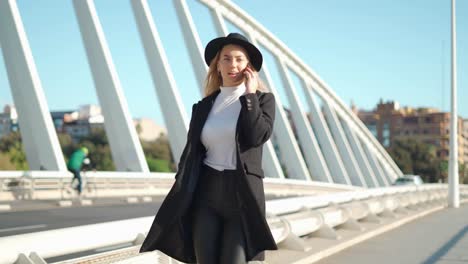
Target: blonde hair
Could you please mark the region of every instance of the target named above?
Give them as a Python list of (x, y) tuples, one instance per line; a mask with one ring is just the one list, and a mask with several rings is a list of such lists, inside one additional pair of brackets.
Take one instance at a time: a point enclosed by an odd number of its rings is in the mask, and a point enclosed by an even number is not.
[[(205, 79), (204, 86), (204, 97), (206, 97), (210, 95), (219, 90), (220, 90), (220, 86), (222, 85), (222, 78), (218, 71), (218, 67), (217, 66), (222, 48), (221, 48), (216, 55), (212, 60), (210, 63), (207, 75)], [(257, 78), (259, 83), (258, 90), (262, 91), (263, 92), (268, 92), (268, 90), (264, 82), (259, 77)], [(255, 72), (258, 76), (258, 72), (254, 69), (251, 69)], [(247, 56), (250, 62), (250, 59), (247, 54)]]

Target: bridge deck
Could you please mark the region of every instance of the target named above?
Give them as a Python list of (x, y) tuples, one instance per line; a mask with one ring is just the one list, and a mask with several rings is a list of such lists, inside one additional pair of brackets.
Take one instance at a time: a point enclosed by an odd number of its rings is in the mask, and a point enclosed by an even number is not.
[(360, 263), (362, 264), (371, 263), (387, 264), (385, 263), (404, 263), (445, 264), (468, 263), (468, 204), (461, 204), (460, 209), (444, 209), (411, 222), (398, 228), (363, 242), (334, 255), (324, 259), (316, 263), (325, 264)]

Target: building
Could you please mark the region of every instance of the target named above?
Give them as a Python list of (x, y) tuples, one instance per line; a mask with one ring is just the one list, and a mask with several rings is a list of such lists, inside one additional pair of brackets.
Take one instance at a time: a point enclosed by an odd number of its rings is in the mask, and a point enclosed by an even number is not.
[[(93, 131), (99, 129), (104, 129), (104, 117), (101, 112), (101, 107), (94, 105), (82, 105), (76, 110), (54, 111), (51, 112), (51, 117), (55, 128), (58, 133), (62, 133), (69, 134), (74, 142), (78, 142), (82, 138), (88, 136)], [(152, 120), (148, 118), (133, 119), (134, 124), (137, 129), (138, 135), (141, 140), (148, 141), (154, 141), (162, 135), (167, 135), (167, 130), (163, 127), (158, 125)], [(0, 113), (0, 138), (18, 130), (18, 115), (14, 106), (6, 105), (2, 113)]]
[(463, 157), (464, 161), (467, 162), (468, 160), (468, 119), (464, 119), (463, 122), (462, 131), (463, 129), (463, 145), (464, 145), (462, 149), (464, 150)]
[(78, 142), (82, 138), (88, 136), (93, 130), (100, 129), (104, 129), (104, 118), (102, 114), (99, 106), (93, 105), (81, 105), (77, 110), (61, 111), (56, 111), (51, 113), (52, 118), (57, 132), (62, 133), (69, 134), (74, 142)]
[[(80, 138), (87, 136), (93, 131), (99, 129), (104, 129), (104, 117), (99, 106), (93, 105), (84, 105), (79, 107), (79, 109), (75, 111), (67, 111), (57, 112), (57, 120), (53, 119), (56, 126), (56, 130), (70, 135), (75, 142), (79, 141)], [(150, 141), (157, 139), (162, 135), (167, 135), (167, 130), (163, 127), (158, 125), (152, 120), (148, 118), (141, 118), (139, 119), (134, 119), (133, 122), (137, 130), (138, 135), (141, 140)], [(60, 128), (59, 124), (60, 114), (62, 115), (62, 125)]]
[(65, 124), (64, 120), (64, 116), (72, 114), (74, 112), (71, 110), (69, 111), (52, 111), (51, 114), (52, 120), (55, 128), (57, 132), (62, 133), (64, 132), (64, 124)]
[(392, 130), (395, 126), (393, 116), (396, 113), (401, 112), (400, 105), (396, 102), (392, 102), (384, 103), (381, 101), (377, 106), (376, 110), (368, 111), (358, 111), (358, 116), (364, 123), (370, 131), (379, 141), (384, 147), (389, 147), (391, 144), (393, 135)]
[(152, 119), (146, 118), (141, 118), (139, 119), (134, 119), (133, 121), (137, 131), (139, 138), (144, 141), (152, 141), (158, 139), (160, 136), (167, 135), (167, 130), (163, 127), (156, 124)]
[[(390, 147), (394, 141), (407, 139), (411, 138), (435, 146), (438, 157), (444, 160), (448, 160), (449, 151), (450, 121), (450, 113), (446, 112), (442, 112), (434, 108), (413, 108), (407, 107), (401, 108), (397, 102), (390, 101), (385, 103), (381, 100), (375, 109), (371, 111), (359, 111), (358, 116), (384, 147)], [(467, 120), (458, 117), (458, 146), (459, 162), (463, 163), (468, 162), (468, 127)]]

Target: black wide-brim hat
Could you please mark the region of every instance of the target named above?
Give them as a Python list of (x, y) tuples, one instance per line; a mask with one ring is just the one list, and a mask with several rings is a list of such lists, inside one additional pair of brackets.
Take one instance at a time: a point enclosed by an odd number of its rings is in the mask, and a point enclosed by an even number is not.
[(226, 37), (222, 37), (216, 38), (210, 41), (206, 46), (204, 56), (206, 64), (209, 66), (211, 62), (216, 55), (225, 45), (232, 44), (238, 45), (244, 48), (247, 52), (249, 57), (250, 63), (254, 68), (257, 72), (261, 69), (263, 61), (263, 57), (261, 53), (258, 48), (248, 41), (246, 37), (238, 33), (229, 33)]

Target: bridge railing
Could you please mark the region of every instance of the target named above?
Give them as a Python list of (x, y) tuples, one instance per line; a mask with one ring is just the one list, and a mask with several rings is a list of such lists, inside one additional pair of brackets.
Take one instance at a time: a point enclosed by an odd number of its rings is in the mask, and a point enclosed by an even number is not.
[[(83, 189), (82, 198), (96, 199), (106, 197), (136, 197), (166, 195), (174, 181), (174, 173), (151, 173), (129, 172), (101, 172), (87, 171), (82, 173), (83, 183)], [(71, 187), (73, 175), (69, 172), (51, 171), (0, 171), (0, 202), (15, 200), (48, 199), (72, 199), (77, 195)], [(264, 178), (266, 193), (274, 195), (313, 195), (322, 193), (348, 191), (361, 189), (362, 188), (345, 185), (333, 184), (318, 182), (308, 182), (299, 180), (287, 179)]]
[[(328, 195), (323, 195), (289, 198), (267, 201), (267, 220), (275, 240), (279, 247), (294, 250), (307, 251), (308, 247), (302, 242), (301, 237), (312, 235), (332, 239), (340, 239), (339, 234), (335, 231), (337, 227), (358, 230), (363, 230), (359, 222), (366, 221), (380, 223), (382, 217), (389, 217), (393, 218), (407, 214), (412, 210), (416, 210), (440, 206), (446, 202), (447, 192), (447, 185), (441, 184), (427, 184), (422, 186), (400, 187), (393, 187), (369, 190), (350, 191)], [(48, 258), (103, 247), (126, 243), (134, 246), (127, 249), (135, 257), (139, 247), (154, 217), (141, 218), (46, 231), (0, 238), (0, 247), (5, 254), (0, 255), (0, 264), (15, 262), (21, 254), (21, 259)], [(462, 198), (468, 199), (468, 185), (462, 185), (460, 189)], [(95, 236), (97, 232), (107, 235)], [(73, 243), (69, 243), (71, 237), (75, 238)], [(96, 258), (96, 255), (84, 258)], [(42, 243), (46, 239), (48, 243)], [(155, 252), (151, 254), (162, 254)], [(105, 254), (115, 254), (111, 252)]]

